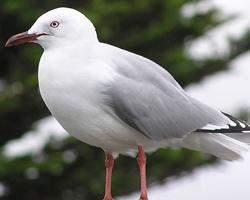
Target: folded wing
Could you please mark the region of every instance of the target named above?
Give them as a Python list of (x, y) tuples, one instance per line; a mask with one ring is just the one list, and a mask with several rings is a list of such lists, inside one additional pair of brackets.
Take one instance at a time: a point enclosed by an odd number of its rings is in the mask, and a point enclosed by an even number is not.
[(168, 72), (155, 63), (143, 57), (121, 50), (116, 50), (120, 52), (113, 56), (113, 59), (111, 65), (115, 68), (116, 74), (113, 82), (107, 92), (116, 115), (128, 124), (149, 138), (155, 140), (159, 140), (176, 137), (180, 138), (191, 132), (203, 127), (208, 124), (221, 125), (227, 124), (230, 120), (221, 113), (207, 106), (187, 95), (185, 92)]

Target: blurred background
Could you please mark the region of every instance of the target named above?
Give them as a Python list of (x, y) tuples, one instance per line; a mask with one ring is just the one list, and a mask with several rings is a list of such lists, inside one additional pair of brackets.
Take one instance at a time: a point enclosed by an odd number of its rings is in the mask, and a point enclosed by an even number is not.
[[(31, 44), (5, 49), (3, 44), (12, 35), (27, 30), (41, 14), (56, 7), (65, 6), (74, 8), (84, 13), (95, 24), (98, 34), (99, 40), (131, 51), (149, 58), (158, 63), (170, 72), (176, 79), (191, 95), (216, 108), (232, 114), (245, 120), (249, 121), (250, 95), (248, 90), (250, 82), (250, 56), (248, 51), (250, 47), (250, 3), (246, 0), (229, 1), (225, 0), (145, 0), (141, 1), (111, 0), (57, 0), (53, 1), (47, 0), (40, 1), (28, 0), (23, 1), (15, 0), (0, 0), (0, 7), (0, 157), (0, 199), (13, 200), (83, 200), (102, 199), (104, 188), (104, 155), (102, 150), (86, 145), (69, 136), (50, 115), (39, 94), (37, 82), (37, 68), (42, 49), (35, 44)], [(249, 182), (247, 178), (250, 166), (250, 156), (246, 157), (245, 162), (231, 163), (225, 163), (211, 156), (184, 149), (168, 149), (158, 151), (148, 157), (148, 166), (149, 198), (158, 200), (173, 199), (177, 200), (184, 199), (237, 199), (246, 200), (250, 199)], [(136, 160), (128, 157), (120, 156), (116, 162), (113, 180), (113, 189), (116, 199), (132, 200), (138, 198), (139, 180), (139, 175)], [(213, 192), (216, 196), (211, 196)]]

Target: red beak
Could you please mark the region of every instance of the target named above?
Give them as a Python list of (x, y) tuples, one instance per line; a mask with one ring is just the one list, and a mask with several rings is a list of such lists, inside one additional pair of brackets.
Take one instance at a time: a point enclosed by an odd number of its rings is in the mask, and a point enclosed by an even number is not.
[(26, 32), (25, 32), (18, 34), (17, 34), (13, 36), (8, 39), (5, 45), (5, 47), (8, 47), (20, 45), (24, 43), (31, 42), (32, 42), (36, 41), (39, 36), (44, 35), (48, 35), (44, 33), (40, 34), (28, 34), (27, 30)]

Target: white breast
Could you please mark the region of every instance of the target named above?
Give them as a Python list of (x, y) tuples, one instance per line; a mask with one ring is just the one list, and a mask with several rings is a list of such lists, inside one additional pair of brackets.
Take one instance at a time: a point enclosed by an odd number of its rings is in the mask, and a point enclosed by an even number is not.
[(136, 145), (145, 141), (149, 141), (148, 139), (118, 119), (114, 114), (109, 106), (105, 105), (104, 100), (105, 96), (102, 92), (112, 80), (114, 73), (112, 69), (103, 62), (94, 60), (85, 61), (85, 66), (79, 65), (81, 58), (75, 57), (73, 64), (68, 57), (63, 57), (59, 60), (54, 58), (61, 56), (54, 54), (53, 55), (45, 52), (42, 57), (39, 66), (39, 86), (42, 97), (52, 114), (58, 121), (70, 134), (84, 142), (94, 146), (97, 146), (107, 150), (118, 152), (124, 151), (130, 149), (136, 149)]

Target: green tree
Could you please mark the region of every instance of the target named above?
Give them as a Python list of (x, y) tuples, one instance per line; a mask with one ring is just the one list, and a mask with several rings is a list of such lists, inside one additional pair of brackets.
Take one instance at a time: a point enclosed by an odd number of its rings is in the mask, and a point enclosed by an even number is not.
[[(206, 12), (196, 13), (190, 17), (183, 16), (181, 11), (184, 5), (201, 2), (196, 0), (160, 0), (156, 1), (146, 0), (141, 1), (103, 0), (37, 1), (1, 0), (0, 5), (0, 39), (2, 44), (0, 50), (0, 128), (1, 132), (0, 143), (2, 148), (9, 140), (21, 137), (25, 132), (31, 129), (33, 123), (50, 114), (42, 101), (38, 91), (37, 80), (37, 65), (42, 52), (41, 48), (35, 45), (26, 45), (18, 48), (4, 49), (3, 44), (10, 35), (26, 30), (32, 25), (36, 18), (46, 11), (56, 7), (64, 6), (73, 7), (86, 14), (96, 26), (98, 34), (100, 40), (131, 51), (149, 58), (160, 64), (164, 67), (184, 86), (200, 80), (205, 76), (227, 68), (230, 61), (247, 50), (250, 46), (249, 33), (239, 40), (232, 40), (229, 54), (224, 57), (202, 58), (198, 60), (190, 57), (186, 52), (185, 47), (196, 39), (202, 36), (208, 31), (224, 22), (218, 18), (219, 10), (211, 9)], [(101, 199), (104, 187), (104, 157), (102, 151), (71, 138), (61, 142), (51, 140), (41, 153), (34, 155), (30, 154), (15, 158), (6, 158), (1, 152), (0, 165), (0, 182), (6, 187), (2, 199), (10, 200), (14, 199), (25, 200), (60, 199), (64, 200), (81, 199)], [(179, 175), (188, 171), (199, 165), (212, 162), (215, 158), (196, 152), (182, 149), (178, 150), (158, 150), (154, 155), (149, 157), (148, 164), (148, 171), (149, 183), (164, 181), (167, 176)], [(121, 156), (116, 163), (113, 182), (115, 196), (127, 194), (139, 188), (139, 180), (137, 167), (134, 159)]]

